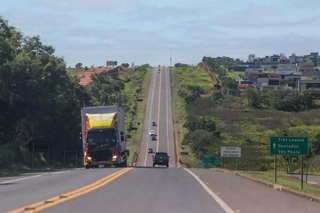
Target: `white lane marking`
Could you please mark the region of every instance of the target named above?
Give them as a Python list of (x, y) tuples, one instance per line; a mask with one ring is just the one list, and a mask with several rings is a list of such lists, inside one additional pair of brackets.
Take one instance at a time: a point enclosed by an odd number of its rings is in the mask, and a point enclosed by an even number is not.
[[(149, 136), (151, 123), (150, 123), (152, 112), (153, 107), (152, 105), (153, 101), (154, 93), (155, 88), (156, 80), (157, 75), (155, 73), (153, 68), (152, 70), (154, 77), (153, 86), (151, 98), (150, 111), (149, 119), (148, 124), (149, 128), (148, 126), (148, 131), (147, 135), (148, 133), (146, 151), (144, 166), (146, 166), (148, 153), (149, 145)], [(152, 84), (152, 79), (151, 82)]]
[(62, 171), (56, 172), (48, 173), (48, 175), (54, 175), (64, 173), (69, 171), (71, 170), (64, 170), (66, 171)]
[(36, 175), (34, 176), (33, 176), (22, 178), (12, 180), (1, 182), (0, 184), (5, 184), (9, 183), (16, 182), (29, 179), (39, 177), (43, 175)]
[(169, 145), (169, 135), (168, 137), (169, 132), (168, 125), (169, 127), (168, 122), (168, 108), (169, 110), (168, 105), (168, 74), (169, 69), (167, 69), (168, 71), (166, 71), (166, 113), (167, 117), (166, 115), (167, 132), (167, 151), (168, 155), (170, 154)]
[(193, 176), (207, 192), (207, 193), (211, 195), (215, 201), (219, 204), (226, 213), (235, 213), (222, 199), (213, 192), (211, 190), (206, 184), (201, 181), (201, 179), (189, 170), (185, 168), (184, 168), (187, 172)]

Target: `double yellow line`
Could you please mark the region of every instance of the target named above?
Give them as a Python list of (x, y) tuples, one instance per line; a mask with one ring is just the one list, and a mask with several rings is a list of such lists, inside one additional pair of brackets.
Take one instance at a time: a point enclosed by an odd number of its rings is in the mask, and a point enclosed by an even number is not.
[(8, 212), (9, 213), (19, 213), (26, 212), (31, 213), (40, 211), (48, 208), (58, 204), (69, 200), (87, 193), (99, 188), (107, 184), (120, 176), (133, 169), (134, 168), (125, 168), (108, 176), (101, 179), (95, 182), (94, 183), (78, 189), (61, 195), (32, 204), (25, 207), (21, 208)]
[(157, 152), (159, 152), (159, 139), (160, 135), (159, 132), (160, 134), (159, 130), (160, 116), (161, 97), (161, 88), (162, 72), (162, 66), (160, 69), (160, 74), (159, 91), (158, 106), (158, 116), (157, 131)]

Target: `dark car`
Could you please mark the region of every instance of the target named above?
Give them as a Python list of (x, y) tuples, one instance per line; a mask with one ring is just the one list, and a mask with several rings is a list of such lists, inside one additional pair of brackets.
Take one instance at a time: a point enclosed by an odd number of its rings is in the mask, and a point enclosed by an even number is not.
[(151, 148), (149, 148), (148, 151), (148, 153), (153, 153), (153, 149)]
[(156, 135), (152, 135), (151, 138), (151, 140), (156, 140)]
[(152, 126), (156, 126), (156, 122), (152, 122)]
[(156, 165), (166, 165), (164, 166), (169, 167), (169, 160), (170, 156), (168, 156), (168, 154), (164, 152), (156, 152), (154, 156), (153, 154), (153, 168)]

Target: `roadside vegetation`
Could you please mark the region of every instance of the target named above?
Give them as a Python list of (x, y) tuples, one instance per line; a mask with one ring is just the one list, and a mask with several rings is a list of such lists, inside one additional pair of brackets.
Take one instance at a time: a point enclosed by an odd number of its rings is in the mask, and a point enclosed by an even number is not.
[[(267, 171), (273, 169), (273, 158), (269, 153), (269, 136), (309, 136), (309, 144), (313, 157), (305, 161), (309, 168), (309, 172), (314, 173), (320, 170), (320, 125), (319, 92), (310, 90), (281, 92), (265, 91), (257, 91), (250, 87), (241, 92), (236, 89), (237, 81), (226, 75), (220, 75), (220, 80), (223, 84), (223, 93), (213, 90), (212, 81), (202, 68), (189, 66), (188, 68), (171, 68), (173, 92), (173, 104), (175, 127), (177, 133), (180, 148), (183, 143), (182, 149), (190, 152), (188, 156), (180, 156), (182, 164), (198, 167), (204, 167), (202, 160), (203, 156), (220, 156), (220, 146), (242, 146), (242, 156), (239, 163), (239, 170)], [(278, 165), (282, 171), (292, 173), (300, 171), (300, 156), (284, 156), (278, 158)], [(236, 159), (226, 158), (223, 164), (211, 165), (209, 167), (222, 167), (230, 169), (236, 169)], [(214, 72), (218, 64), (209, 67)], [(182, 90), (190, 92), (178, 92)]]
[[(54, 48), (42, 43), (39, 36), (33, 37), (24, 36), (22, 32), (14, 27), (9, 25), (7, 21), (0, 17), (0, 106), (0, 175), (8, 175), (16, 172), (32, 170), (32, 156), (28, 149), (28, 143), (32, 141), (48, 142), (52, 143), (52, 149), (50, 153), (50, 163), (46, 153), (37, 153), (34, 160), (35, 170), (49, 168), (58, 168), (66, 166), (74, 166), (75, 162), (68, 165), (63, 165), (63, 150), (79, 150), (79, 166), (82, 166), (82, 145), (79, 139), (79, 132), (81, 131), (80, 112), (81, 107), (117, 105), (124, 107), (126, 112), (126, 132), (129, 146), (133, 151), (141, 134), (141, 124), (137, 131), (131, 129), (136, 125), (135, 121), (142, 123), (143, 117), (140, 113), (144, 111), (146, 99), (142, 104), (138, 103), (139, 96), (144, 96), (148, 87), (150, 74), (149, 64), (129, 68), (125, 66), (112, 69), (107, 72), (93, 73), (91, 82), (85, 86), (79, 85), (79, 78), (70, 74), (66, 70), (66, 64), (62, 58), (54, 55)], [(82, 63), (77, 63), (77, 69), (81, 69)]]

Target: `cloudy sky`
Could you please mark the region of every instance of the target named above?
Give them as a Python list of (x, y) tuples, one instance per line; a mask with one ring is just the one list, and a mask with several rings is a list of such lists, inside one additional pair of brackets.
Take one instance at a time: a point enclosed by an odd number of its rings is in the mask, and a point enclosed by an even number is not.
[(19, 28), (28, 36), (39, 35), (46, 44), (54, 46), (56, 50), (56, 54), (64, 57), (68, 65), (73, 67), (77, 62), (81, 62), (85, 65), (104, 65), (106, 60), (115, 60), (119, 63), (125, 62), (138, 64), (147, 63), (154, 65), (170, 65), (170, 48), (172, 48), (173, 63), (179, 62), (193, 64), (199, 62), (203, 56), (228, 56), (246, 59), (248, 54), (255, 53), (258, 57), (275, 53), (284, 53), (288, 55), (292, 53), (305, 54), (315, 51), (320, 51), (320, 0), (271, 0), (265, 1), (243, 0), (106, 0), (0, 0), (0, 15), (9, 20), (10, 24)]

